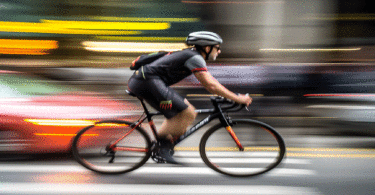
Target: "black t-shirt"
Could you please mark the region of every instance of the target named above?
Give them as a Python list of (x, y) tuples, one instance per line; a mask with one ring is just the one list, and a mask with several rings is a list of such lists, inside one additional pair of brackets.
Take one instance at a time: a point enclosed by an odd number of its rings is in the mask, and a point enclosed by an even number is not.
[(180, 51), (174, 52), (170, 54), (160, 58), (153, 62), (143, 67), (143, 70), (146, 78), (148, 76), (155, 77), (155, 76), (161, 79), (169, 86), (174, 84), (189, 76), (194, 72), (201, 71), (207, 71), (207, 67), (205, 61), (198, 51), (194, 49), (190, 48)]

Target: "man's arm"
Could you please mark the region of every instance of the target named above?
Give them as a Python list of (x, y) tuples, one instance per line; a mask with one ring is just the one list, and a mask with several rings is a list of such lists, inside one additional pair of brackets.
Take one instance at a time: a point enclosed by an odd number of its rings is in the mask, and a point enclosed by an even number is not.
[(198, 72), (194, 72), (194, 74), (198, 80), (205, 88), (207, 90), (211, 93), (214, 94), (230, 99), (238, 103), (243, 104), (249, 105), (252, 101), (252, 100), (249, 96), (241, 95), (239, 96), (234, 93), (230, 91), (222, 85), (207, 71), (200, 71)]

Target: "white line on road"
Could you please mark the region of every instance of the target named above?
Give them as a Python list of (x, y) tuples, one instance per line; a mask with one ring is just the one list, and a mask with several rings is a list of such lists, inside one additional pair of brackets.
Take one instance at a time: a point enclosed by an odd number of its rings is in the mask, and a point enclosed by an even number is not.
[(287, 195), (291, 194), (298, 195), (316, 195), (320, 194), (317, 189), (304, 187), (273, 186), (263, 185), (156, 185), (152, 184), (150, 185), (136, 184), (132, 185), (116, 184), (60, 184), (38, 183), (0, 183), (0, 194), (79, 194), (161, 194), (165, 195), (178, 194), (225, 194), (248, 195), (258, 195), (262, 194), (273, 195)]
[[(0, 172), (33, 172), (31, 173), (42, 172), (46, 173), (51, 172), (85, 172), (90, 173), (91, 171), (84, 168), (78, 165), (2, 165), (0, 168)], [(169, 175), (179, 174), (202, 175), (216, 175), (220, 174), (207, 167), (142, 167), (128, 174), (159, 174), (164, 175), (168, 174)], [(288, 177), (293, 176), (314, 175), (317, 173), (313, 170), (301, 169), (277, 168), (265, 174), (271, 176)]]
[[(237, 163), (245, 163), (249, 164), (260, 163), (268, 163), (273, 162), (276, 160), (273, 158), (215, 158), (215, 160), (214, 161), (213, 158), (211, 160), (216, 163), (231, 163), (235, 165)], [(307, 159), (290, 159), (288, 158), (283, 161), (284, 164), (311, 164), (311, 161)], [(176, 158), (176, 160), (179, 160), (184, 163), (204, 163), (204, 161), (200, 158), (187, 158), (189, 159), (181, 158)]]
[[(187, 167), (183, 168), (173, 167), (141, 167), (140, 169), (136, 170), (132, 173), (129, 174), (184, 174), (205, 175), (212, 175), (219, 174), (213, 170), (209, 168), (203, 167)], [(273, 176), (287, 176), (316, 175), (315, 171), (311, 170), (303, 169), (298, 169), (278, 168), (274, 168), (276, 169), (270, 171), (270, 172), (266, 173), (266, 175)], [(233, 168), (233, 171), (236, 171), (236, 168)]]

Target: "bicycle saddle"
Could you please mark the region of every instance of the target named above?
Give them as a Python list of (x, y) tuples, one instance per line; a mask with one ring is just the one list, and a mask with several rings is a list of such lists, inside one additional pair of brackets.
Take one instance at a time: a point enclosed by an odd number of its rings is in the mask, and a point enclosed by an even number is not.
[(132, 92), (128, 90), (125, 90), (128, 95), (135, 97), (137, 97), (137, 95)]

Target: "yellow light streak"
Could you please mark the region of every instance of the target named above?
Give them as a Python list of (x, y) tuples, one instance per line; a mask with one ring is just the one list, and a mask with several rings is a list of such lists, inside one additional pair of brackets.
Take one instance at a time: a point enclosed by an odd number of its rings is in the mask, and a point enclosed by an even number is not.
[(95, 124), (100, 121), (96, 120), (89, 120), (69, 119), (26, 119), (23, 121), (29, 122), (35, 125), (44, 126), (56, 126), (83, 127), (94, 125), (98, 127), (113, 127), (126, 126), (130, 126), (126, 124), (109, 123), (105, 123)]
[(100, 42), (90, 41), (86, 41), (82, 43), (86, 50), (102, 52), (124, 52), (128, 53), (149, 52), (156, 52), (161, 50), (166, 51), (177, 51), (182, 49), (187, 48), (187, 45), (183, 43), (163, 43), (155, 42), (157, 43), (124, 42)]
[(29, 122), (35, 125), (46, 126), (85, 126), (94, 125), (94, 124), (99, 121), (93, 120), (85, 120), (67, 119), (25, 119), (26, 122)]
[(90, 17), (90, 18), (98, 20), (117, 21), (130, 21), (147, 22), (199, 22), (200, 20), (200, 18), (151, 18), (133, 17), (112, 17), (102, 16), (99, 16), (95, 17)]
[(127, 41), (140, 41), (157, 42), (184, 42), (186, 38), (187, 37), (132, 37), (128, 36), (124, 37), (120, 36), (98, 36), (95, 38), (105, 40), (110, 40)]
[(57, 49), (58, 47), (58, 42), (53, 40), (30, 40), (10, 39), (0, 39), (0, 54), (6, 54), (27, 55), (44, 55), (49, 53), (49, 50)]
[(164, 30), (170, 28), (170, 24), (165, 22), (161, 22), (157, 23), (153, 22), (103, 22), (81, 21), (73, 21), (51, 20), (41, 20), (41, 23), (29, 22), (18, 22), (0, 21), (0, 31), (7, 32), (15, 32), (38, 33), (65, 34), (75, 34), (98, 35), (134, 35), (141, 34), (140, 30)]
[(101, 123), (99, 124), (94, 125), (97, 127), (118, 127), (122, 126), (126, 127), (130, 125), (125, 124), (111, 123)]
[(30, 40), (12, 39), (0, 39), (0, 47), (3, 48), (19, 48), (38, 49), (54, 49), (58, 48), (58, 42), (53, 40)]
[(30, 49), (10, 48), (0, 48), (0, 54), (18, 55), (45, 55), (50, 53), (46, 50), (42, 49)]
[(93, 30), (97, 29), (114, 30), (164, 30), (170, 28), (170, 24), (165, 22), (113, 22), (91, 21), (72, 21), (52, 20), (41, 20), (42, 23), (45, 23), (53, 27), (68, 29), (78, 29)]

